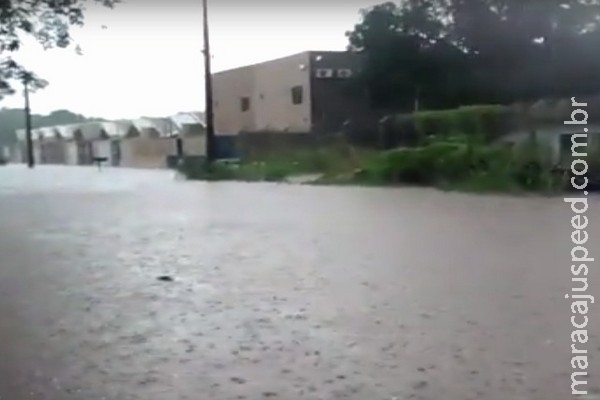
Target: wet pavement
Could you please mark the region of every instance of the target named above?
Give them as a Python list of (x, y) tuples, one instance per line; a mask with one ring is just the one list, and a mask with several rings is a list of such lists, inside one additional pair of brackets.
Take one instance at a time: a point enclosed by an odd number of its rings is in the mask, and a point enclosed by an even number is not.
[[(183, 182), (166, 171), (139, 171), (47, 166), (30, 171), (20, 166), (0, 167), (0, 399), (5, 400), (180, 400), (278, 399), (565, 400), (571, 397), (571, 310), (564, 294), (570, 292), (571, 209), (560, 199), (494, 197), (443, 193), (431, 190), (316, 187), (293, 185)], [(599, 330), (600, 316), (593, 308), (590, 314), (590, 340), (585, 346), (590, 354), (589, 398), (595, 398), (600, 388)], [(600, 224), (594, 221), (600, 202), (596, 198), (590, 204), (590, 250), (595, 253), (600, 236)], [(590, 294), (596, 294), (600, 284), (597, 272), (590, 268)]]

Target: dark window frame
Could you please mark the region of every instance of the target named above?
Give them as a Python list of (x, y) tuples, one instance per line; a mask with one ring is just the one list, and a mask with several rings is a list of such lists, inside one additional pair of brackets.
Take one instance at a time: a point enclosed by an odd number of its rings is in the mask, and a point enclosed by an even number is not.
[(338, 78), (347, 79), (351, 78), (353, 75), (353, 70), (350, 68), (340, 68), (336, 70), (336, 75)]
[(250, 97), (241, 97), (240, 100), (240, 108), (242, 112), (246, 112), (250, 110), (250, 105), (251, 107), (250, 101)]
[(292, 104), (295, 105), (299, 105), (303, 104), (304, 96), (304, 87), (301, 85), (297, 85), (292, 87), (290, 91)]

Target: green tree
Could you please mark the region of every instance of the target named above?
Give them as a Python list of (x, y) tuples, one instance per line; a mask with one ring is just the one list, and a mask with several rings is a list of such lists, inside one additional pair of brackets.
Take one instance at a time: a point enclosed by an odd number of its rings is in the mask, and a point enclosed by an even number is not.
[[(32, 72), (26, 69), (12, 58), (10, 54), (20, 50), (23, 36), (30, 36), (34, 38), (46, 48), (58, 47), (63, 48), (68, 46), (71, 42), (69, 31), (70, 26), (83, 24), (84, 18), (83, 11), (86, 0), (0, 0), (0, 96), (15, 93), (11, 81), (20, 81), (27, 80), (31, 85), (33, 89), (43, 87), (46, 83)], [(91, 0), (108, 7), (112, 7), (121, 0)]]
[(397, 4), (389, 2), (361, 11), (361, 20), (348, 35), (350, 51), (364, 52), (368, 57), (363, 79), (370, 90), (374, 107), (406, 111), (412, 108), (416, 97), (425, 108), (451, 107), (477, 103), (506, 103), (514, 101), (600, 92), (600, 53), (596, 50), (600, 39), (598, 26), (600, 22), (600, 0), (404, 0)]
[(451, 17), (451, 39), (465, 48), (471, 56), (471, 65), (475, 91), (475, 100), (488, 99), (492, 101), (505, 102), (517, 99), (525, 100), (552, 95), (564, 95), (568, 92), (578, 92), (583, 89), (581, 84), (565, 87), (564, 82), (586, 81), (591, 91), (599, 90), (595, 82), (599, 76), (589, 76), (573, 75), (582, 62), (592, 63), (597, 52), (587, 53), (580, 46), (587, 36), (597, 31), (600, 14), (600, 0), (449, 0), (447, 4), (448, 13)]
[(397, 5), (390, 2), (375, 6), (361, 11), (361, 20), (347, 35), (349, 39), (348, 50), (367, 54), (367, 64), (364, 70), (363, 80), (369, 88), (373, 105), (379, 107), (409, 110), (419, 104), (434, 108), (441, 100), (439, 93), (433, 93), (440, 88), (445, 88), (444, 99), (454, 103), (459, 96), (457, 91), (452, 89), (451, 81), (461, 81), (466, 54), (457, 46), (448, 40), (448, 27), (445, 22), (447, 10), (439, 0), (410, 0)]

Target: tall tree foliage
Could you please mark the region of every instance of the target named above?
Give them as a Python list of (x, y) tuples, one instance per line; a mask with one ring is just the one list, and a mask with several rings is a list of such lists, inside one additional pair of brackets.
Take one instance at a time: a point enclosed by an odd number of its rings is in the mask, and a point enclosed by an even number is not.
[(410, 0), (399, 5), (389, 2), (362, 11), (362, 21), (356, 25), (353, 31), (347, 33), (350, 42), (349, 49), (353, 51), (362, 51), (368, 54), (364, 77), (369, 88), (373, 104), (380, 107), (410, 107), (435, 86), (448, 84), (448, 74), (458, 72), (439, 69), (438, 59), (448, 59), (448, 68), (459, 65), (463, 54), (447, 42), (441, 9), (435, 0)]
[[(58, 47), (63, 48), (69, 46), (71, 39), (69, 32), (70, 26), (83, 24), (84, 19), (83, 15), (85, 0), (0, 0), (0, 96), (15, 92), (10, 81), (29, 81), (33, 88), (43, 86), (47, 84), (32, 72), (27, 70), (13, 59), (11, 55), (22, 47), (22, 39), (26, 36), (33, 37), (46, 48)], [(90, 0), (108, 7), (112, 7), (121, 0)]]
[(596, 92), (600, 90), (600, 34), (598, 28), (600, 20), (600, 0), (406, 0), (397, 4), (389, 2), (361, 11), (361, 20), (348, 35), (349, 50), (365, 52), (369, 59), (364, 77), (371, 90), (374, 106), (407, 109), (411, 108), (415, 98), (428, 108), (448, 107), (481, 102), (506, 102), (550, 96), (569, 96), (580, 93)]

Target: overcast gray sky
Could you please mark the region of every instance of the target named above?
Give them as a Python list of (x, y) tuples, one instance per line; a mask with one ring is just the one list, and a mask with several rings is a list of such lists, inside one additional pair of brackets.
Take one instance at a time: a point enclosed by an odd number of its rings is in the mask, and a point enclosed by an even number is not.
[[(112, 10), (89, 4), (86, 14), (86, 25), (82, 28), (74, 28), (72, 34), (83, 50), (83, 55), (79, 56), (71, 49), (42, 50), (36, 43), (29, 43), (17, 54), (17, 58), (50, 82), (50, 86), (32, 96), (32, 110), (36, 113), (47, 113), (56, 109), (67, 109), (86, 115), (113, 119), (146, 116), (162, 116), (181, 111), (204, 110), (202, 43), (202, 17), (201, 0), (174, 0), (170, 1), (128, 0)], [(211, 43), (213, 58), (213, 70), (217, 71), (267, 60), (307, 50), (343, 50), (348, 42), (344, 34), (359, 20), (359, 9), (382, 2), (375, 0), (306, 0), (302, 1), (270, 0), (256, 1), (210, 0)], [(17, 95), (1, 101), (0, 107), (22, 107), (22, 98)]]

